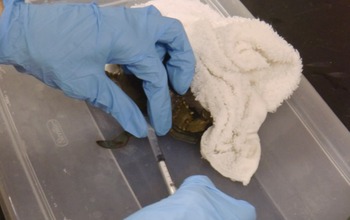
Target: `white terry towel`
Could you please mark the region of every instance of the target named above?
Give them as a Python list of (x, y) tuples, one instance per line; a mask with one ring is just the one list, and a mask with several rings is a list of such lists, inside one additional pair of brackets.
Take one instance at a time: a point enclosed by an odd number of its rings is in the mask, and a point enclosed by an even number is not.
[(204, 132), (201, 141), (201, 154), (218, 172), (234, 181), (240, 181), (246, 186), (258, 168), (261, 152), (260, 141), (257, 133), (268, 112), (273, 112), (280, 106), (282, 102), (290, 96), (299, 84), (302, 70), (302, 63), (298, 52), (272, 29), (271, 26), (257, 19), (251, 19), (239, 17), (233, 17), (225, 18), (198, 0), (154, 0), (147, 3), (147, 5), (153, 5), (159, 9), (163, 15), (175, 18), (183, 23), (196, 56), (197, 63), (195, 76), (191, 88), (196, 98), (211, 114), (213, 118), (213, 125)]

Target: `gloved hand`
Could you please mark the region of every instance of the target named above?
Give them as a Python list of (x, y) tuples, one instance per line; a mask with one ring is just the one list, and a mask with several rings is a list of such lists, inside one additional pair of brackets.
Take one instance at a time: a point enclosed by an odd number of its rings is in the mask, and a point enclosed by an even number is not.
[(255, 208), (247, 202), (241, 200), (237, 200), (229, 196), (218, 190), (210, 180), (205, 176), (192, 176), (187, 178), (177, 191), (172, 195), (167, 198), (146, 207), (138, 211), (126, 218), (126, 220), (143, 220), (147, 219), (158, 220), (191, 220), (195, 219), (206, 220), (251, 220), (256, 219), (256, 215)]
[[(159, 136), (167, 133), (171, 127), (171, 103), (168, 88), (168, 80), (175, 91), (181, 94), (185, 93), (189, 87), (194, 73), (195, 59), (188, 39), (181, 23), (174, 19), (163, 17), (155, 7), (137, 8), (133, 9), (122, 7), (109, 7), (101, 8), (94, 4), (49, 4), (35, 5), (27, 4), (18, 1), (11, 4), (5, 4), (5, 10), (1, 20), (0, 27), (6, 34), (5, 38), (0, 36), (0, 63), (13, 65), (18, 69), (29, 73), (50, 86), (61, 89), (67, 96), (88, 101), (92, 104), (112, 114), (126, 131), (138, 137), (145, 137), (147, 133), (147, 124), (141, 112), (130, 98), (105, 75), (104, 66), (108, 63), (121, 64), (143, 81), (143, 86), (148, 99), (148, 113), (151, 123)], [(165, 53), (169, 54), (170, 58), (165, 67), (162, 62)]]

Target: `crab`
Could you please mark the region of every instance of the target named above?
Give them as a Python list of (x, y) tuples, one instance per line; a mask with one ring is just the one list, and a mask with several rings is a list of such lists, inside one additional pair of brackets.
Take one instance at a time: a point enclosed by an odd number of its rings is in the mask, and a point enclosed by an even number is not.
[[(213, 121), (209, 111), (204, 109), (196, 99), (190, 89), (183, 95), (179, 95), (170, 89), (169, 88), (172, 104), (172, 127), (170, 130), (169, 134), (174, 138), (181, 141), (193, 144), (199, 143), (201, 137), (205, 130), (212, 125)], [(142, 81), (132, 74), (127, 74), (119, 67), (115, 73), (113, 73), (106, 71), (106, 75), (122, 89), (137, 105), (140, 109), (142, 113), (146, 114), (147, 98), (142, 88)], [(133, 136), (129, 132), (123, 131), (114, 138), (113, 140), (97, 141), (98, 145), (105, 148), (112, 149), (120, 148), (126, 145)]]

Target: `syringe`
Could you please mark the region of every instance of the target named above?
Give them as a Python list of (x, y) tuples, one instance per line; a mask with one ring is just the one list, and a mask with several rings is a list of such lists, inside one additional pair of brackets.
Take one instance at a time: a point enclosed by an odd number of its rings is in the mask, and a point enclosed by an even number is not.
[(158, 139), (153, 128), (152, 128), (150, 124), (148, 124), (148, 139), (152, 149), (154, 155), (157, 161), (162, 175), (167, 187), (169, 194), (171, 194), (175, 193), (176, 189), (175, 185), (171, 177), (168, 169), (166, 165), (164, 156), (160, 148), (158, 143)]

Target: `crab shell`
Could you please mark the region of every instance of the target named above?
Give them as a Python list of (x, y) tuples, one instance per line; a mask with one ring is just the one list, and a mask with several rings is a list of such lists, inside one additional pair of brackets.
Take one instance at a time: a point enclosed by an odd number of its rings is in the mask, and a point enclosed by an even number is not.
[[(195, 100), (193, 93), (189, 90), (183, 95), (179, 95), (170, 89), (170, 93), (172, 104), (172, 127), (170, 131), (171, 136), (181, 141), (194, 144), (199, 143), (202, 135), (207, 128), (211, 126), (213, 122), (210, 113), (201, 106), (199, 102)], [(143, 113), (147, 113), (147, 98), (142, 88), (142, 81), (132, 74), (125, 73), (121, 67), (117, 67), (113, 72), (106, 71), (106, 75), (114, 82), (133, 100)]]

